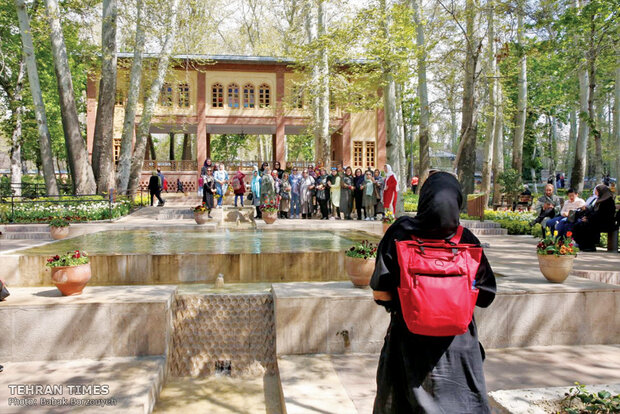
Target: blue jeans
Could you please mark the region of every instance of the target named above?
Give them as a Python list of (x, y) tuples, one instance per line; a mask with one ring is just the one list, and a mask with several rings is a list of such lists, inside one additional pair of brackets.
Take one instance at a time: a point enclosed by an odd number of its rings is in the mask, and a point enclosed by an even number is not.
[(300, 204), (300, 196), (299, 194), (291, 193), (291, 203), (290, 210), (291, 216), (299, 216), (301, 207)]
[(237, 201), (239, 197), (241, 201), (241, 206), (243, 207), (244, 205), (243, 196), (244, 198), (243, 194), (235, 194), (234, 204), (236, 208), (238, 206)]
[(557, 216), (555, 217), (547, 220), (546, 223), (546, 227), (548, 227), (553, 233), (553, 231), (558, 229), (557, 227), (562, 220), (566, 221), (566, 217), (561, 216)]
[(217, 205), (220, 206), (222, 205), (223, 197), (223, 190), (221, 185), (216, 185), (216, 190), (217, 194), (221, 197), (218, 198)]

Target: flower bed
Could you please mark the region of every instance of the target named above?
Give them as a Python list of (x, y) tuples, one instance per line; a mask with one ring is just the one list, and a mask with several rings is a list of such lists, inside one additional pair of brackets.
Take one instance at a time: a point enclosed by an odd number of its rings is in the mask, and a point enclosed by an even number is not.
[(47, 202), (52, 199), (42, 198), (15, 203), (13, 209), (10, 203), (0, 204), (0, 223), (48, 223), (54, 218), (63, 218), (71, 222), (79, 222), (101, 220), (108, 220), (120, 217), (129, 214), (134, 206), (143, 204), (140, 200), (134, 201), (126, 199), (121, 199), (111, 204), (102, 198), (98, 200), (91, 198), (87, 201), (78, 201), (74, 198), (66, 197), (61, 197), (59, 202)]
[[(541, 237), (542, 235), (542, 229), (540, 225), (530, 226), (530, 222), (535, 218), (535, 212), (503, 211), (485, 210), (484, 215), (484, 219), (499, 223), (502, 228), (506, 228), (508, 230), (508, 234), (517, 235), (526, 234)], [(462, 215), (461, 218), (466, 219), (472, 219), (476, 220), (479, 218), (472, 218), (466, 215)]]

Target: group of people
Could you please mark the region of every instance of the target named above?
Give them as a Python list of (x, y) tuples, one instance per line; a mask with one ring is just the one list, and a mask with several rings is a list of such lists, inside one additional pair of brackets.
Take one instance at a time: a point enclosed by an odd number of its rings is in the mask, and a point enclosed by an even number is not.
[[(256, 208), (256, 218), (262, 218), (261, 206), (269, 205), (277, 207), (280, 218), (296, 218), (309, 219), (319, 215), (322, 220), (335, 219), (353, 220), (352, 215), (356, 211), (358, 220), (374, 220), (388, 210), (395, 211), (398, 180), (389, 164), (384, 167), (385, 177), (379, 169), (362, 171), (359, 167), (354, 173), (351, 167), (344, 168), (341, 164), (329, 170), (320, 166), (301, 169), (293, 167), (290, 173), (282, 169), (279, 162), (275, 162), (272, 169), (267, 162), (260, 167), (254, 166), (248, 197)], [(241, 185), (235, 192), (235, 207), (239, 194), (242, 206), (245, 188)], [(245, 175), (239, 171), (234, 175), (242, 181)]]
[(204, 163), (199, 180), (198, 191), (199, 196), (201, 196), (203, 201), (209, 209), (217, 208), (221, 208), (224, 196), (228, 190), (229, 182), (230, 180), (234, 190), (236, 182), (236, 176), (231, 180), (227, 171), (223, 163), (213, 163), (209, 157)]
[(562, 205), (559, 197), (554, 194), (554, 187), (551, 183), (545, 186), (545, 192), (537, 201), (535, 208), (538, 217), (530, 224), (540, 223), (544, 228), (548, 228), (554, 235), (556, 230), (559, 236), (563, 236), (570, 232), (581, 251), (596, 251), (595, 245), (600, 242), (600, 233), (612, 231), (615, 227), (616, 211), (613, 193), (607, 185), (601, 184), (596, 186), (591, 197), (584, 201), (575, 189), (570, 188), (567, 193), (568, 199)]

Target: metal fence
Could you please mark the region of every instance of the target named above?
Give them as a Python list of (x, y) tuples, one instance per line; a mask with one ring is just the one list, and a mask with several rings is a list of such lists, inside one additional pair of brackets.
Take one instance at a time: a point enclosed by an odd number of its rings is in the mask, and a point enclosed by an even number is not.
[[(0, 185), (0, 197), (9, 197), (12, 195), (17, 195), (26, 198), (30, 198), (47, 197), (47, 190), (45, 184), (41, 183), (18, 183), (2, 182)], [(59, 183), (57, 184), (60, 195), (71, 195), (73, 192), (73, 188), (72, 184), (65, 184)]]

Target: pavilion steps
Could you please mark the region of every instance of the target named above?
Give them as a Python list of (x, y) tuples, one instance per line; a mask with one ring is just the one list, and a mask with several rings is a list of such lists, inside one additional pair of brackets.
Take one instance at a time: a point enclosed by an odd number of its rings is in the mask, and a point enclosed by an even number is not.
[(5, 225), (1, 227), (2, 238), (9, 240), (52, 240), (49, 230), (49, 224), (34, 224), (26, 225), (14, 224), (12, 225)]

